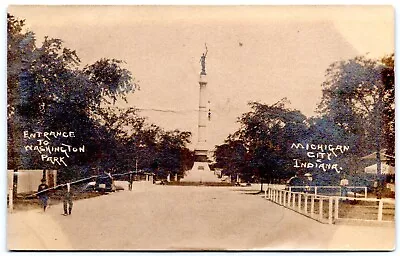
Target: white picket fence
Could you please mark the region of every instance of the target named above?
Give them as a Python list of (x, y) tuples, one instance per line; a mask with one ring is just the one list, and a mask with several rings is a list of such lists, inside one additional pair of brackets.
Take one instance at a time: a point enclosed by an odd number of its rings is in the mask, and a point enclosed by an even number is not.
[[(393, 204), (393, 215), (394, 213), (394, 202), (383, 201), (385, 199), (363, 198), (352, 198), (336, 196), (329, 196), (313, 194), (301, 192), (293, 192), (288, 190), (277, 188), (273, 186), (269, 186), (265, 191), (265, 198), (273, 202), (323, 223), (332, 224), (341, 219), (352, 219), (350, 218), (339, 218), (340, 202), (346, 200), (353, 200), (373, 203), (374, 201), (377, 205), (377, 217), (374, 221), (383, 222), (383, 209), (384, 204)], [(372, 221), (362, 218), (357, 218), (352, 220), (365, 221)], [(328, 210), (324, 209), (324, 204), (328, 204)]]

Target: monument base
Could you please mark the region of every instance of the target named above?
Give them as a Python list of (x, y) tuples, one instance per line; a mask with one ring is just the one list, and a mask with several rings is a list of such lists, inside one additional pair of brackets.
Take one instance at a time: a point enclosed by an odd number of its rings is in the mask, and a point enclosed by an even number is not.
[(182, 182), (200, 182), (198, 183), (205, 182), (221, 182), (221, 180), (211, 171), (209, 167), (208, 162), (194, 162), (194, 164), (191, 170), (187, 171), (184, 178), (179, 181)]

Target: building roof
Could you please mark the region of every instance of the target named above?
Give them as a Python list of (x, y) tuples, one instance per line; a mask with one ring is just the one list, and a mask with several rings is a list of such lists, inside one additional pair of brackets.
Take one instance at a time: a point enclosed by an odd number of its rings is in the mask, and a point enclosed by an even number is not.
[[(382, 149), (380, 152), (380, 157), (381, 161), (387, 161), (395, 159), (393, 158), (395, 157), (386, 154), (387, 149)], [(375, 160), (377, 157), (377, 153), (376, 151), (372, 153), (361, 158), (363, 160)]]

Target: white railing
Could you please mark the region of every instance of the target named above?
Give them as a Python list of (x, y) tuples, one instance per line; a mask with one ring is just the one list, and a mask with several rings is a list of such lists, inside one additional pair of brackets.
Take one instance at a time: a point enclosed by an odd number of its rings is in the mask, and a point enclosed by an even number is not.
[[(321, 191), (321, 189), (326, 189), (324, 190), (331, 189), (336, 190), (338, 191), (338, 195), (341, 195), (343, 187), (341, 186), (287, 186), (287, 189), (290, 191), (294, 190), (299, 189), (306, 192), (307, 193), (313, 193), (314, 195), (318, 195), (318, 190)], [(364, 198), (367, 198), (367, 187), (365, 186), (346, 186), (345, 188), (347, 192), (352, 192), (354, 196), (352, 197), (356, 197), (356, 193), (361, 194), (355, 191), (359, 190), (363, 191)]]
[[(273, 202), (307, 216), (323, 223), (333, 224), (335, 220), (344, 219), (352, 219), (350, 218), (339, 218), (340, 202), (347, 200), (369, 202), (377, 202), (378, 205), (377, 210), (377, 217), (375, 221), (383, 222), (383, 213), (384, 199), (364, 198), (352, 198), (336, 196), (330, 196), (318, 195), (300, 192), (294, 192), (287, 190), (275, 188), (271, 186), (265, 190), (265, 198)], [(323, 206), (327, 203), (328, 205), (327, 209)], [(367, 219), (355, 219), (363, 221)], [(395, 203), (385, 202), (391, 204)], [(393, 208), (393, 215), (394, 213), (394, 206)]]

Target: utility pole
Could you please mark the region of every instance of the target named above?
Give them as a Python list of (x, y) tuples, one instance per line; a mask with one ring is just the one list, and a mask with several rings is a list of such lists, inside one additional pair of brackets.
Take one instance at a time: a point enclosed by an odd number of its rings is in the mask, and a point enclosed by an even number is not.
[(135, 180), (138, 180), (138, 175), (137, 177), (138, 173), (138, 162), (137, 157), (136, 155), (135, 164)]

